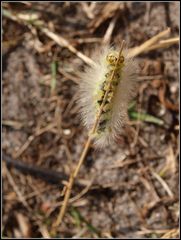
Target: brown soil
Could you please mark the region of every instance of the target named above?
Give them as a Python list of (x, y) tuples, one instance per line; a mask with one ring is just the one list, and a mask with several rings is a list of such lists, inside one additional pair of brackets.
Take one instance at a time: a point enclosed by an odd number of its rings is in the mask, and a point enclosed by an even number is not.
[[(72, 197), (87, 189), (86, 193), (70, 204), (62, 225), (56, 231), (51, 227), (56, 218), (63, 198), (61, 194), (64, 184), (71, 171), (76, 165), (87, 137), (87, 131), (81, 125), (75, 98), (79, 79), (77, 72), (84, 68), (85, 63), (81, 59), (66, 48), (58, 45), (39, 30), (23, 22), (19, 23), (4, 16), (2, 25), (3, 29), (3, 37), (2, 126), (3, 168), (2, 172), (3, 184), (3, 225), (2, 236), (11, 238), (26, 237), (76, 237), (107, 238), (111, 237), (122, 238), (158, 238), (167, 233), (171, 236), (178, 237), (179, 190), (178, 185), (178, 161), (179, 157), (178, 142), (179, 129), (178, 110), (179, 85), (178, 80), (178, 45), (155, 50), (138, 56), (141, 79), (136, 100), (136, 111), (142, 111), (164, 121), (163, 125), (142, 121), (130, 121), (119, 141), (118, 145), (114, 145), (100, 151), (96, 151), (91, 147), (72, 192)], [(125, 39), (130, 48), (138, 46), (167, 27), (171, 27), (171, 37), (177, 37), (179, 30), (179, 2), (163, 3), (134, 2), (120, 3), (76, 3), (30, 2), (15, 3), (3, 3), (3, 8), (14, 13), (29, 14), (31, 10), (44, 22), (49, 29), (67, 40), (74, 47), (88, 57), (93, 48), (101, 44), (111, 21), (118, 14), (112, 34), (109, 39), (111, 43), (118, 44), (120, 38)], [(52, 74), (51, 65), (57, 62), (56, 88), (52, 90)]]

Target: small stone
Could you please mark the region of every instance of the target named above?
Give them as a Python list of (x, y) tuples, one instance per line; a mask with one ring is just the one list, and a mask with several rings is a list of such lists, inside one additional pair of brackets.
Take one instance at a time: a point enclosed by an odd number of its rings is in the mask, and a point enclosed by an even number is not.
[(64, 129), (63, 132), (65, 135), (70, 135), (71, 134), (71, 130), (69, 129)]

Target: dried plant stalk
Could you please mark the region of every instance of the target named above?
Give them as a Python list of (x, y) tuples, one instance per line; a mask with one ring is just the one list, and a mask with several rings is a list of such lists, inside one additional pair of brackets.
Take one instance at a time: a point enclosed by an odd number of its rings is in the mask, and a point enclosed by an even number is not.
[(63, 217), (64, 217), (65, 213), (68, 203), (68, 201), (70, 197), (71, 191), (74, 181), (77, 176), (81, 166), (85, 158), (90, 146), (93, 137), (97, 130), (101, 116), (103, 112), (103, 107), (104, 109), (105, 105), (108, 95), (111, 85), (116, 75), (116, 71), (120, 63), (122, 55), (123, 48), (125, 43), (123, 40), (120, 49), (120, 50), (116, 59), (116, 61), (112, 70), (113, 70), (110, 78), (109, 81), (106, 92), (105, 92), (99, 111), (96, 115), (96, 118), (93, 126), (90, 132), (90, 134), (84, 148), (78, 163), (73, 173), (73, 174), (70, 175), (69, 181), (67, 185), (63, 204), (60, 210), (60, 212), (56, 221), (53, 226), (56, 227), (58, 227), (62, 221)]

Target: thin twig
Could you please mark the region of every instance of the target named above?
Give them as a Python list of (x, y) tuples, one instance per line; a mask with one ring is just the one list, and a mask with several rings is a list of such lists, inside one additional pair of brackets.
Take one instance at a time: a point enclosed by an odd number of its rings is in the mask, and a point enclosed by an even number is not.
[(6, 162), (7, 167), (12, 167), (24, 174), (28, 174), (35, 177), (39, 178), (51, 184), (60, 184), (62, 181), (67, 179), (68, 181), (68, 176), (62, 172), (54, 171), (47, 168), (48, 169), (35, 165), (27, 164), (20, 160), (17, 160), (9, 155), (3, 152), (2, 160)]
[(105, 44), (106, 44), (110, 43), (111, 37), (112, 34), (117, 20), (119, 16), (119, 12), (117, 12), (117, 13), (114, 17), (109, 24), (109, 25), (103, 38), (103, 41), (101, 41)]
[(53, 40), (60, 46), (62, 46), (68, 48), (69, 50), (70, 51), (75, 54), (87, 64), (93, 66), (91, 65), (95, 65), (94, 61), (88, 57), (83, 54), (75, 48), (64, 38), (59, 35), (58, 35), (55, 33), (51, 32), (48, 28), (42, 27), (39, 29), (46, 35)]
[(84, 148), (81, 156), (74, 172), (70, 176), (69, 181), (67, 185), (66, 192), (64, 198), (63, 204), (60, 210), (60, 212), (55, 223), (54, 222), (53, 227), (55, 227), (59, 226), (64, 216), (68, 202), (68, 201), (70, 197), (72, 187), (74, 183), (74, 179), (75, 179), (84, 160), (89, 149), (91, 141), (91, 136), (89, 136), (89, 137)]
[(43, 237), (43, 238), (47, 239), (46, 238), (50, 239), (51, 237), (49, 232), (48, 231), (46, 226), (42, 224), (39, 224), (39, 230), (41, 233)]
[[(165, 229), (149, 229), (142, 227), (141, 230), (135, 232), (135, 235), (142, 235), (154, 233), (158, 234), (162, 234), (167, 235), (163, 233), (167, 233), (171, 230)], [(178, 234), (178, 229), (173, 229), (170, 231), (177, 232)], [(163, 236), (162, 238), (164, 238)]]
[(163, 37), (169, 34), (170, 32), (170, 28), (167, 29), (161, 32), (145, 42), (139, 46), (134, 48), (130, 51), (129, 55), (132, 57), (136, 56), (143, 52), (147, 51), (148, 48), (157, 42)]
[(17, 152), (15, 152), (13, 157), (15, 158), (15, 159), (20, 157), (25, 151), (34, 140), (37, 137), (43, 134), (44, 132), (49, 131), (56, 126), (56, 122), (55, 124), (54, 122), (47, 125), (47, 126), (43, 128), (38, 130), (34, 135), (30, 135), (24, 144), (19, 148)]
[(2, 125), (5, 126), (11, 127), (18, 130), (22, 128), (24, 124), (20, 122), (12, 120), (2, 120)]
[(77, 176), (81, 166), (85, 158), (90, 146), (92, 138), (92, 136), (96, 131), (104, 106), (106, 101), (111, 84), (115, 76), (117, 66), (120, 59), (121, 55), (125, 42), (123, 39), (116, 64), (116, 65), (111, 76), (107, 91), (106, 92), (104, 96), (103, 101), (100, 107), (100, 109), (96, 117), (96, 119), (87, 141), (84, 148), (78, 163), (74, 171), (70, 176), (69, 180), (65, 194), (63, 204), (61, 208), (58, 216), (56, 221), (53, 225), (53, 227), (58, 227), (62, 221), (63, 218), (65, 214), (68, 203), (70, 196), (72, 187), (74, 183), (74, 181)]
[(146, 49), (146, 51), (149, 51), (157, 49), (170, 47), (170, 46), (174, 44), (178, 44), (179, 42), (179, 37), (174, 37), (176, 38), (171, 38), (166, 40), (162, 40), (158, 43), (151, 46)]
[(179, 228), (175, 228), (170, 230), (169, 230), (161, 236), (161, 238), (166, 239), (177, 238), (178, 237), (179, 239)]
[(151, 170), (151, 174), (158, 180), (165, 190), (170, 197), (173, 198), (174, 196), (173, 192), (171, 190), (168, 185), (163, 179), (163, 178), (160, 177), (155, 171)]
[(18, 197), (20, 202), (30, 211), (31, 211), (31, 209), (25, 199), (18, 187), (13, 178), (11, 174), (8, 170), (5, 164), (4, 166), (6, 174), (7, 177), (10, 184), (13, 188), (14, 192), (16, 193)]

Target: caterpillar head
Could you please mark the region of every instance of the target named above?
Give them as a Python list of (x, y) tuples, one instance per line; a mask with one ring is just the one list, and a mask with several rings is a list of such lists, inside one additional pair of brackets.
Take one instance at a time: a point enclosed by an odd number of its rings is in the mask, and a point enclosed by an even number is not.
[[(117, 61), (118, 57), (118, 52), (111, 52), (106, 56), (106, 60), (108, 64), (109, 65), (113, 67), (116, 66)], [(121, 55), (119, 59), (118, 66), (121, 67), (122, 67), (124, 63), (124, 59), (125, 60), (123, 55)]]

